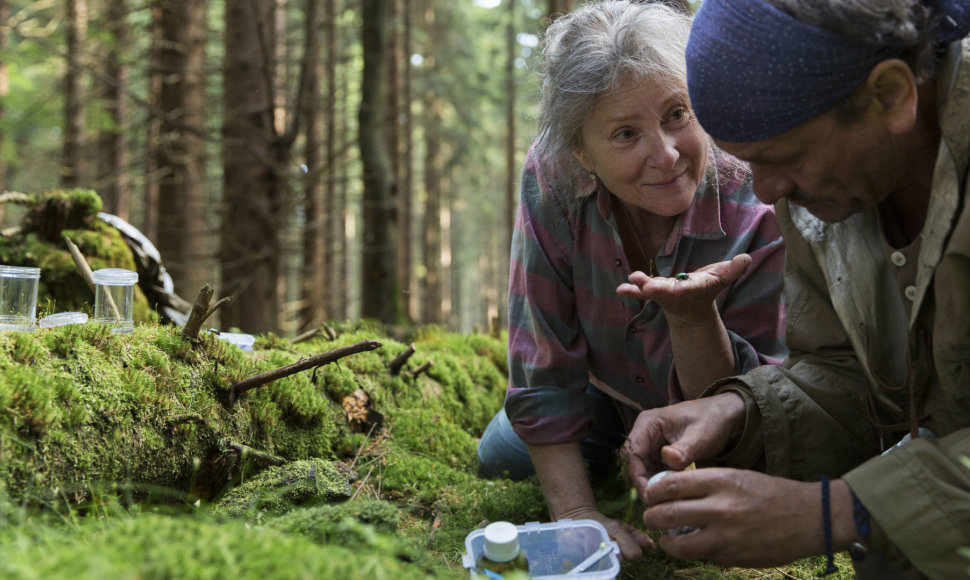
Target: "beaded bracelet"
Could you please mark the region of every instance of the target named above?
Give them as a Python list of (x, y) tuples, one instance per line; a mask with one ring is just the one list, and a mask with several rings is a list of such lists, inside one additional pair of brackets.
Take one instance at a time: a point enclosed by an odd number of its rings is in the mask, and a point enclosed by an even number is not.
[(821, 482), (822, 506), (821, 504), (825, 551), (827, 560), (826, 565), (826, 569), (822, 572), (818, 573), (818, 577), (823, 577), (839, 570), (834, 561), (831, 521), (829, 487), (829, 480), (828, 476), (822, 475)]
[[(853, 502), (853, 514), (856, 525), (857, 532), (864, 542), (869, 537), (870, 531), (870, 516), (868, 511), (853, 491), (852, 493)], [(864, 543), (860, 542), (856, 542), (848, 551), (851, 558), (855, 561), (860, 561), (865, 558), (867, 550)]]

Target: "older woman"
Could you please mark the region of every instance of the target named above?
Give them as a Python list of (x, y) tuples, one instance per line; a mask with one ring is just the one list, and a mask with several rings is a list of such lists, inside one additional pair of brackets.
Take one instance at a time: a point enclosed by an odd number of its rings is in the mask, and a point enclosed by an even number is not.
[(553, 519), (593, 518), (604, 524), (627, 560), (638, 557), (649, 541), (641, 531), (603, 516), (596, 507), (586, 469), (599, 478), (616, 466), (615, 456), (638, 412), (696, 396), (711, 382), (784, 357), (782, 286), (783, 246), (771, 206), (759, 204), (751, 190), (745, 165), (716, 150), (694, 119), (687, 94), (684, 57), (690, 18), (664, 5), (623, 1), (593, 2), (552, 22), (544, 37), (540, 133), (527, 157), (512, 249), (509, 300), (509, 384), (505, 406), (490, 423), (478, 447), (484, 474), (521, 478), (537, 473)]

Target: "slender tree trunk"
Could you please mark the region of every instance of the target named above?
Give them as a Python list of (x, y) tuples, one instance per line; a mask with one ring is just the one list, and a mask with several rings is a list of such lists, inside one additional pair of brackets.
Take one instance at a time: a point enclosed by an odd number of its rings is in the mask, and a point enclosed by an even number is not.
[(412, 43), (413, 37), (412, 26), (413, 0), (403, 0), (403, 56), (404, 70), (402, 82), (403, 152), (400, 198), (402, 235), (401, 239), (401, 262), (404, 268), (402, 288), (406, 293), (406, 307), (407, 317), (411, 320), (416, 319), (419, 311), (418, 296), (414, 273), (413, 223), (414, 219), (413, 198), (413, 176), (414, 166), (412, 150), (413, 146), (413, 115), (411, 110), (413, 69), (409, 55), (413, 54)]
[(408, 293), (411, 267), (408, 254), (408, 243), (410, 236), (409, 210), (405, 205), (409, 200), (403, 192), (407, 187), (403, 184), (401, 118), (404, 104), (403, 93), (404, 82), (401, 68), (406, 58), (404, 50), (403, 33), (403, 13), (402, 0), (391, 0), (389, 44), (391, 48), (390, 55), (388, 84), (391, 88), (389, 96), (387, 124), (388, 130), (388, 150), (390, 154), (392, 194), (397, 201), (396, 213), (399, 217), (398, 238), (395, 243), (397, 264), (398, 288), (404, 293), (402, 300), (403, 316), (410, 320)]
[[(423, 311), (422, 322), (429, 324), (439, 324), (443, 322), (442, 264), (441, 189), (442, 162), (440, 148), (441, 105), (435, 92), (429, 86), (424, 95), (424, 136), (425, 148), (424, 181), (426, 196), (423, 221), (423, 261), (425, 268), (424, 284), (422, 293)], [(428, 78), (436, 78), (438, 68), (436, 55), (438, 28), (435, 18), (434, 7), (429, 5), (424, 12), (425, 30), (429, 31), (429, 45), (425, 61)]]
[(337, 203), (338, 174), (337, 115), (338, 82), (337, 63), (340, 57), (339, 52), (337, 17), (337, 0), (326, 0), (324, 21), (325, 31), (324, 36), (328, 39), (326, 54), (326, 71), (327, 87), (325, 103), (326, 149), (326, 169), (324, 209), (326, 249), (324, 255), (327, 302), (326, 309), (329, 316), (336, 318), (346, 318), (346, 293), (341, 286), (346, 283), (346, 274), (339, 265), (343, 246), (343, 212), (345, 205)]
[(149, 57), (148, 88), (149, 117), (146, 129), (146, 145), (143, 218), (142, 231), (149, 239), (158, 242), (158, 217), (159, 191), (158, 172), (160, 139), (162, 122), (161, 111), (162, 74), (164, 63), (163, 3), (168, 0), (153, 0), (151, 6), (151, 44)]
[[(304, 88), (305, 149), (306, 173), (304, 181), (306, 226), (304, 232), (304, 269), (302, 294), (304, 303), (301, 315), (301, 332), (319, 325), (326, 320), (327, 283), (326, 260), (328, 228), (326, 222), (326, 190), (320, 180), (325, 174), (322, 165), (322, 145), (321, 140), (323, 132), (321, 86), (321, 21), (318, 1), (307, 2), (305, 13), (305, 38), (308, 74)], [(328, 173), (333, 167), (327, 167)]]
[(545, 16), (543, 26), (547, 26), (550, 21), (560, 15), (570, 12), (573, 8), (574, 0), (548, 0), (548, 12)]
[(362, 301), (362, 316), (390, 323), (398, 322), (402, 316), (402, 299), (398, 284), (396, 246), (398, 239), (398, 217), (393, 187), (389, 179), (390, 165), (384, 128), (387, 106), (388, 29), (389, 0), (363, 0), (362, 15), (363, 26), (362, 37), (364, 67), (361, 89), (361, 100), (358, 119), (364, 190), (363, 200)]
[(273, 6), (271, 0), (225, 0), (225, 56), (224, 73), (223, 214), (219, 255), (222, 273), (222, 296), (234, 296), (234, 301), (222, 308), (222, 326), (235, 326), (256, 333), (278, 331), (280, 298), (278, 282), (281, 251), (280, 232), (281, 184), (273, 164), (277, 157), (273, 119), (271, 56), (266, 41), (265, 27), (270, 26)]
[[(7, 168), (3, 160), (4, 143), (6, 138), (6, 133), (3, 129), (5, 117), (6, 99), (9, 94), (9, 73), (5, 57), (0, 59), (0, 192), (7, 190)], [(9, 31), (7, 26), (0, 26), (0, 53), (5, 55), (9, 44)], [(0, 23), (5, 23), (9, 21), (10, 13), (10, 5), (9, 0), (0, 0)], [(2, 204), (0, 204), (0, 222), (2, 222), (5, 212)]]
[[(506, 123), (507, 127), (506, 148), (506, 200), (505, 223), (506, 255), (508, 255), (511, 243), (517, 206), (517, 195), (520, 172), (516, 155), (516, 85), (515, 62), (519, 52), (516, 37), (516, 0), (509, 0), (508, 9), (507, 38), (506, 87)], [(506, 317), (504, 301), (497, 310), (499, 319), (496, 324), (503, 324)], [(487, 319), (487, 324), (491, 325), (492, 321)]]
[(66, 38), (67, 62), (64, 84), (64, 128), (61, 185), (68, 188), (78, 187), (82, 182), (84, 166), (83, 159), (84, 144), (83, 140), (84, 122), (83, 99), (83, 69), (82, 58), (85, 49), (88, 15), (87, 0), (67, 0), (66, 23), (67, 27)]
[(209, 259), (205, 193), (205, 84), (206, 0), (163, 0), (161, 13), (162, 41), (159, 57), (160, 72), (164, 80), (160, 88), (160, 143), (156, 151), (159, 174), (158, 225), (158, 248), (173, 279), (177, 291), (186, 296), (193, 296), (207, 283), (214, 283)]
[(127, 21), (128, 10), (128, 0), (108, 0), (105, 12), (106, 28), (109, 35), (108, 49), (104, 61), (105, 80), (100, 84), (102, 101), (111, 121), (110, 129), (100, 131), (98, 142), (98, 190), (104, 202), (105, 210), (127, 221), (130, 217), (130, 199), (128, 167), (128, 151), (127, 134), (129, 130), (127, 92), (130, 66), (124, 60), (130, 49)]

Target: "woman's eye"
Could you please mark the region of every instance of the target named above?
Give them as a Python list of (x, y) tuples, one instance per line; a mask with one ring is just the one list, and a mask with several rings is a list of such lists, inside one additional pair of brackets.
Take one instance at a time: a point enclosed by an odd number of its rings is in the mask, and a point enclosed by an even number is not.
[(683, 107), (678, 107), (672, 111), (668, 118), (670, 123), (676, 125), (681, 125), (690, 120), (690, 114), (689, 110)]
[(634, 138), (634, 132), (630, 129), (623, 129), (618, 131), (613, 134), (613, 139), (616, 140), (625, 141)]

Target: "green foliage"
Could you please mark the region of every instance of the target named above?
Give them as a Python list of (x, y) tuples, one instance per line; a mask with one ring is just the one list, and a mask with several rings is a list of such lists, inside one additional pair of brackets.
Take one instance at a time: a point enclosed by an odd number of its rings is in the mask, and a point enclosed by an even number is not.
[(282, 514), (293, 507), (345, 500), (350, 497), (350, 486), (346, 475), (340, 471), (329, 461), (321, 459), (295, 461), (279, 467), (272, 467), (263, 471), (250, 480), (228, 491), (214, 508), (213, 513), (218, 516), (233, 517), (244, 517), (261, 519), (263, 513)]

